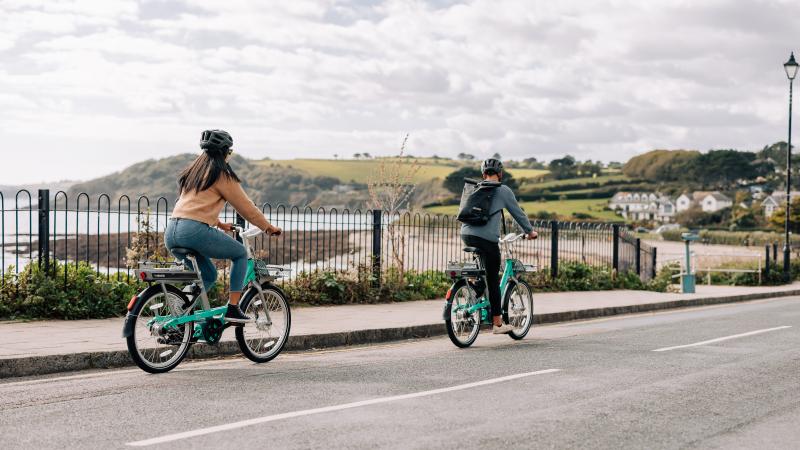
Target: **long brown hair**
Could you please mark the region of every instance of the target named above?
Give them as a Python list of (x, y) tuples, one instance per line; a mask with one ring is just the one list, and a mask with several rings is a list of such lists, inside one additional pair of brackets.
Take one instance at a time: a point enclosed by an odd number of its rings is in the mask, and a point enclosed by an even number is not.
[(196, 193), (210, 188), (222, 175), (237, 182), (241, 182), (239, 178), (226, 161), (227, 152), (221, 151), (206, 150), (198, 156), (192, 164), (187, 167), (180, 173), (178, 181), (179, 191), (179, 195), (185, 192), (194, 191)]

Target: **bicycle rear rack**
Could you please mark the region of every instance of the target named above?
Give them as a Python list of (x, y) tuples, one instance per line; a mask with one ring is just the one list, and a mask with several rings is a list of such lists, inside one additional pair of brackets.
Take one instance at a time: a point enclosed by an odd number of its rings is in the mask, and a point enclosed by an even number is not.
[(452, 278), (467, 277), (471, 278), (484, 276), (486, 270), (479, 269), (477, 263), (452, 262), (448, 262), (445, 272), (445, 274)]
[(136, 270), (136, 274), (139, 279), (145, 282), (173, 282), (184, 283), (196, 281), (200, 279), (199, 273), (193, 270), (188, 270), (183, 263), (173, 262), (158, 262), (147, 261), (140, 262)]

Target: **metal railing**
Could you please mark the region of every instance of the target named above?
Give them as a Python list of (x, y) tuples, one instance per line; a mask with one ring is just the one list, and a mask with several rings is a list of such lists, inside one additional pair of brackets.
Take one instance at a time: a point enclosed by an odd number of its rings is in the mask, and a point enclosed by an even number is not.
[[(460, 261), (466, 258), (460, 236), (461, 225), (453, 216), (412, 212), (389, 215), (386, 211), (315, 208), (264, 204), (261, 209), (272, 223), (284, 229), (284, 234), (276, 238), (261, 236), (255, 240), (256, 254), (272, 263), (290, 268), (294, 274), (316, 271), (344, 271), (360, 267), (371, 271), (379, 284), (382, 274), (389, 270), (414, 271), (442, 270), (449, 261)], [(69, 194), (61, 190), (51, 196), (49, 190), (40, 190), (35, 198), (28, 190), (16, 192), (13, 208), (8, 208), (0, 192), (0, 248), (0, 267), (4, 284), (7, 271), (18, 273), (30, 261), (49, 268), (51, 258), (74, 268), (81, 262), (90, 264), (98, 274), (110, 279), (129, 279), (133, 272), (129, 267), (127, 252), (134, 238), (144, 241), (144, 257), (153, 256), (163, 245), (163, 234), (172, 208), (167, 198), (130, 197), (125, 194), (114, 200), (104, 193), (93, 197), (85, 193)], [(656, 269), (656, 250), (634, 237), (623, 226), (601, 223), (533, 220), (540, 239), (520, 242), (515, 251), (518, 258), (556, 276), (562, 263), (577, 262), (623, 272), (635, 272), (644, 280), (652, 279)], [(227, 222), (244, 222), (227, 204), (219, 219)], [(509, 217), (506, 223), (509, 231), (516, 229)], [(63, 274), (66, 284), (67, 270)]]

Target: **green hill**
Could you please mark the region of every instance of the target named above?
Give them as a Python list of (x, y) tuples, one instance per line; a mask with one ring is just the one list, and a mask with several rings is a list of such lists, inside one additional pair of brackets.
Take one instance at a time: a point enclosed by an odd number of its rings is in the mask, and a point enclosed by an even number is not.
[[(367, 183), (371, 175), (377, 172), (382, 161), (384, 162), (393, 160), (395, 158), (376, 158), (374, 159), (355, 160), (345, 159), (335, 160), (319, 159), (266, 160), (256, 162), (265, 165), (275, 165), (298, 170), (312, 177), (319, 176), (336, 177), (344, 183), (354, 182), (359, 183)], [(465, 164), (459, 161), (428, 158), (413, 158), (421, 167), (414, 181), (420, 183), (429, 181), (437, 178), (442, 179)], [(515, 178), (538, 177), (546, 173), (546, 170), (528, 169), (508, 169), (513, 173)], [(475, 165), (480, 163), (470, 162)]]
[[(92, 196), (94, 208), (98, 194), (105, 193), (111, 197), (113, 206), (116, 206), (116, 199), (123, 195), (129, 195), (134, 209), (138, 196), (145, 195), (151, 200), (151, 205), (155, 206), (155, 200), (163, 196), (173, 205), (177, 197), (177, 180), (179, 172), (192, 162), (197, 155), (193, 154), (182, 154), (157, 160), (152, 159), (137, 163), (113, 174), (73, 185), (68, 191), (70, 206), (74, 205), (78, 194), (84, 192)], [(273, 167), (235, 155), (229, 163), (240, 178), (244, 189), (256, 203), (305, 205), (313, 202), (322, 191), (326, 191), (339, 184), (339, 180), (323, 177), (312, 177), (298, 170), (281, 167)]]

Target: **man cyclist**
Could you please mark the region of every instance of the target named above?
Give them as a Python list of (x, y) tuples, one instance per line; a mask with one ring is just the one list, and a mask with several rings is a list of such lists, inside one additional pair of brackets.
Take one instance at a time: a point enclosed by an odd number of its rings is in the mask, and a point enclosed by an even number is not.
[(503, 323), (500, 293), (500, 276), (501, 256), (499, 244), (502, 209), (508, 210), (516, 222), (523, 229), (528, 239), (534, 239), (538, 236), (526, 215), (520, 207), (512, 191), (508, 186), (500, 184), (503, 176), (503, 164), (499, 159), (490, 158), (482, 162), (481, 167), (482, 177), (485, 183), (496, 183), (495, 193), (491, 200), (490, 216), (488, 221), (483, 225), (462, 224), (461, 237), (464, 243), (479, 250), (479, 256), (486, 271), (488, 295), (491, 306), (493, 329), (493, 334), (506, 334), (514, 330), (511, 325)]

